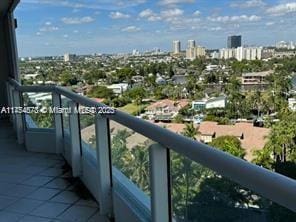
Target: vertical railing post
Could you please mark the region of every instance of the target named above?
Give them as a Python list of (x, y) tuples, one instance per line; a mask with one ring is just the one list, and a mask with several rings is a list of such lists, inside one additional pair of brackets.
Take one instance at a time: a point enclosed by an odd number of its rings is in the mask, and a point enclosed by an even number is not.
[(73, 177), (77, 177), (81, 175), (81, 148), (79, 126), (79, 120), (77, 110), (77, 103), (70, 101), (69, 104), (70, 109), (71, 107), (71, 111), (69, 117), (70, 128), (71, 146), (71, 157), (72, 169)]
[[(11, 106), (11, 107), (15, 107), (14, 96), (14, 89), (11, 85), (10, 90)], [(16, 127), (17, 129), (16, 124), (16, 118), (15, 114), (11, 114), (11, 119), (13, 126), (14, 131), (16, 132)]]
[[(11, 87), (11, 86), (8, 81), (6, 84), (7, 95), (8, 103), (8, 107), (12, 107), (13, 106), (12, 103)], [(9, 115), (9, 119), (11, 123), (13, 121), (13, 117), (12, 116), (14, 115)]]
[(163, 147), (159, 144), (154, 144), (149, 147), (150, 167), (150, 171), (151, 193), (151, 198), (152, 222), (171, 222), (171, 192), (170, 177), (169, 150)]
[(111, 153), (110, 140), (109, 123), (109, 119), (105, 118), (98, 114), (97, 113), (95, 120), (96, 145), (97, 155), (98, 171), (97, 169), (99, 181), (99, 192), (100, 214), (103, 216), (111, 218), (113, 214), (112, 203), (112, 174)]
[[(62, 153), (63, 145), (63, 137), (62, 120), (62, 114), (55, 112), (54, 115), (55, 130), (56, 148), (56, 153), (58, 154)], [(52, 94), (53, 104), (53, 108), (60, 108), (61, 106), (61, 98), (59, 93), (53, 92)]]
[[(15, 128), (17, 136), (17, 139), (19, 144), (23, 144), (24, 142), (24, 127), (23, 118), (21, 113), (16, 113), (15, 116)], [(14, 89), (12, 92), (13, 96), (13, 106), (16, 107), (21, 107), (21, 96), (19, 91)]]

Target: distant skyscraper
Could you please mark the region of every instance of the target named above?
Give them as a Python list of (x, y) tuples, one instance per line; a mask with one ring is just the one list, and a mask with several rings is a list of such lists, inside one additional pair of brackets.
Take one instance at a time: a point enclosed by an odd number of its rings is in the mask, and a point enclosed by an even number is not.
[(188, 40), (188, 48), (194, 48), (196, 45), (195, 40)]
[(69, 62), (75, 59), (76, 57), (76, 55), (75, 54), (71, 54), (67, 53), (65, 54), (64, 55), (64, 62)]
[(227, 47), (230, 48), (237, 48), (242, 46), (242, 36), (238, 35), (240, 36), (229, 36), (227, 42)]
[(194, 40), (188, 40), (188, 48), (186, 50), (186, 59), (193, 60), (199, 57), (202, 57), (206, 55), (206, 49), (204, 47), (200, 46), (196, 46), (196, 44)]
[(181, 42), (178, 40), (174, 41), (173, 42), (173, 54), (179, 54), (181, 51)]

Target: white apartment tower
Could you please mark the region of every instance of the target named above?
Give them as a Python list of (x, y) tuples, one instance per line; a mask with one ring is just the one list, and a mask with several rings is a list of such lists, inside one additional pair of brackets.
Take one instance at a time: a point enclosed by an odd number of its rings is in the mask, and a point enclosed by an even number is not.
[(192, 48), (196, 47), (196, 45), (195, 40), (188, 40), (188, 48)]
[(245, 48), (243, 47), (239, 47), (237, 48), (226, 48), (220, 49), (220, 59), (229, 59), (234, 58), (238, 60), (238, 61), (247, 60), (261, 60), (262, 58), (262, 54), (263, 48), (261, 47), (249, 47)]
[(188, 40), (188, 46), (186, 50), (186, 59), (193, 60), (199, 57), (202, 57), (206, 55), (206, 51), (205, 48), (197, 45), (196, 44), (195, 40)]
[(67, 53), (65, 54), (64, 55), (64, 62), (69, 62), (75, 59), (76, 57), (76, 55), (75, 54), (71, 54)]
[(181, 51), (181, 42), (179, 40), (175, 40), (174, 42), (173, 40), (173, 54), (179, 54)]

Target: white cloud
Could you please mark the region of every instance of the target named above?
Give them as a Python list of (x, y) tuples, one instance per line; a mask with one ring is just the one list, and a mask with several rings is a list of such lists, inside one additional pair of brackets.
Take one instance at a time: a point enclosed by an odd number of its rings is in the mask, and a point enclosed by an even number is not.
[(261, 19), (261, 17), (256, 15), (249, 15), (251, 16), (244, 15), (240, 15), (238, 16), (222, 16), (212, 17), (208, 17), (208, 21), (209, 20), (213, 22), (231, 23), (234, 22), (253, 22), (260, 21)]
[(92, 17), (88, 16), (84, 16), (86, 17), (80, 17), (82, 18), (76, 17), (65, 17), (61, 19), (63, 23), (70, 25), (74, 25), (86, 23), (90, 23), (94, 21), (95, 21)]
[(154, 22), (156, 21), (160, 21), (162, 18), (159, 16), (155, 16), (157, 15), (148, 17), (148, 19), (146, 20)]
[(66, 34), (62, 36), (65, 38), (68, 38), (70, 36)]
[(48, 26), (52, 25), (52, 23), (48, 21), (49, 22), (47, 22), (44, 24)]
[(274, 15), (276, 16), (283, 15), (290, 13), (296, 12), (296, 2), (292, 2), (288, 3), (280, 4), (269, 8), (265, 11), (269, 14)]
[(262, 7), (266, 5), (266, 3), (262, 0), (247, 0), (249, 1), (235, 2), (231, 3), (230, 5), (231, 7), (240, 8), (251, 8)]
[(198, 10), (197, 10), (193, 13), (194, 16), (198, 16), (202, 13)]
[(154, 15), (155, 14), (151, 9), (147, 9), (145, 10), (144, 10), (139, 13), (139, 17), (144, 18), (146, 18)]
[(267, 26), (271, 26), (275, 24), (275, 22), (268, 22), (264, 24)]
[(111, 12), (109, 16), (110, 18), (115, 19), (125, 19), (130, 18), (130, 15), (122, 13), (117, 11), (118, 12)]
[(212, 31), (221, 31), (222, 29), (223, 28), (219, 26), (217, 27), (213, 27), (208, 30)]
[(161, 12), (162, 17), (164, 18), (168, 18), (180, 16), (184, 14), (184, 11), (180, 9), (176, 8), (174, 9), (170, 9), (162, 11)]
[(81, 8), (89, 9), (93, 9), (112, 10), (117, 10), (125, 8), (133, 7), (146, 2), (146, 0), (130, 0), (126, 1), (122, 0), (101, 0), (83, 1), (63, 0), (22, 0), (23, 5), (24, 4), (32, 4), (45, 5), (49, 5), (57, 7), (64, 7), (78, 9), (83, 9)]
[(36, 35), (39, 36), (41, 35), (41, 32), (37, 32)]
[(124, 28), (120, 31), (127, 32), (137, 32), (141, 30), (139, 27), (133, 26), (128, 26)]
[(194, 0), (160, 0), (159, 3), (161, 5), (174, 5), (188, 3), (193, 3), (196, 1)]
[(39, 29), (39, 32), (52, 32), (57, 31), (60, 29), (58, 27), (49, 25), (47, 25)]
[(141, 18), (145, 18), (149, 21), (153, 21), (152, 22), (161, 20), (162, 19), (161, 16), (160, 16), (155, 13), (150, 9), (146, 9), (139, 13), (139, 17)]

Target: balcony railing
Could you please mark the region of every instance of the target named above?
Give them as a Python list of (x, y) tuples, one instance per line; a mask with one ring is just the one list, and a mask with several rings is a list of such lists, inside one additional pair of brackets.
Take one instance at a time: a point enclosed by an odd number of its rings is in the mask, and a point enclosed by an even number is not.
[[(148, 200), (143, 193), (137, 191), (137, 188), (131, 188), (133, 191), (138, 192), (137, 199), (127, 197), (125, 203), (135, 207), (139, 201), (142, 207), (141, 211), (146, 211), (147, 220), (151, 220), (157, 222), (172, 221), (172, 206), (171, 195), (172, 197), (169, 151), (172, 151), (210, 169), (236, 183), (258, 194), (295, 212), (296, 212), (296, 181), (280, 174), (268, 170), (201, 143), (177, 134), (141, 119), (140, 119), (117, 110), (115, 115), (101, 115), (97, 114), (95, 117), (95, 127), (96, 167), (94, 180), (98, 181), (98, 193), (97, 198), (100, 205), (100, 214), (107, 216), (112, 215), (116, 210), (114, 206), (115, 197), (116, 193), (120, 195), (126, 190), (130, 189), (130, 181), (121, 174), (119, 170), (112, 168), (110, 140), (110, 121), (116, 122), (133, 131), (142, 135), (155, 142), (154, 144), (149, 147), (150, 183), (150, 187), (151, 201)], [(23, 93), (34, 92), (47, 92), (52, 93), (53, 106), (58, 107), (62, 107), (61, 98), (63, 96), (69, 100), (69, 106), (74, 108), (80, 105), (88, 107), (100, 107), (105, 105), (74, 93), (64, 88), (56, 86), (22, 86), (14, 80), (10, 80), (7, 84), (9, 100), (9, 105), (19, 107), (22, 105)], [(81, 172), (82, 165), (81, 162), (81, 141), (79, 121), (77, 114), (70, 114), (69, 119), (69, 132), (70, 156), (69, 161), (72, 166), (74, 176), (82, 177)], [(65, 143), (65, 126), (63, 123), (63, 116), (59, 114), (54, 114), (54, 126), (56, 153), (63, 153), (63, 147)], [(24, 143), (25, 122), (25, 118), (20, 114), (15, 114), (12, 118), (19, 143)]]

